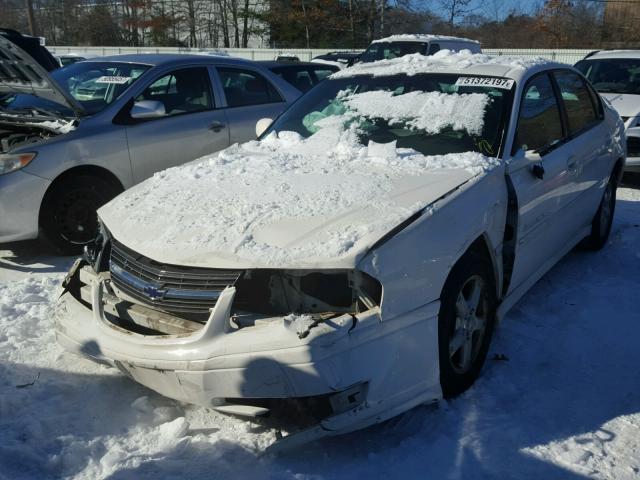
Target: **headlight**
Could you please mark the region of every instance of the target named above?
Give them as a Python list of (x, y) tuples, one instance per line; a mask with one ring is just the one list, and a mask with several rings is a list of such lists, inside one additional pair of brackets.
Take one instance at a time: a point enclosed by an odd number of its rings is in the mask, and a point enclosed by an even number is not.
[(0, 154), (0, 175), (14, 171), (22, 168), (28, 165), (37, 155), (37, 153), (33, 152), (28, 153), (6, 154)]

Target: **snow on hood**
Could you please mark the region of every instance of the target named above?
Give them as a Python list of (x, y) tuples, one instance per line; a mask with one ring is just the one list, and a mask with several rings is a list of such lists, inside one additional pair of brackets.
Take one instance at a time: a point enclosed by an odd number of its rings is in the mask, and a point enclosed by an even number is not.
[(618, 112), (620, 116), (627, 117), (634, 117), (640, 114), (640, 95), (613, 93), (601, 93), (602, 96), (609, 101)]
[(475, 54), (467, 50), (456, 52), (444, 49), (428, 57), (417, 53), (391, 59), (367, 63), (358, 63), (347, 69), (341, 70), (331, 75), (331, 78), (346, 78), (358, 75), (389, 76), (401, 74), (412, 75), (442, 71), (461, 70), (475, 66), (484, 65), (498, 65), (513, 69), (527, 69), (539, 65), (553, 63), (541, 57), (530, 58), (503, 56), (491, 56), (484, 54)]
[(290, 268), (352, 268), (370, 246), (396, 225), (474, 176), (496, 165), (498, 161), (473, 152), (435, 156), (425, 156), (411, 149), (396, 148), (394, 144), (359, 143), (355, 125), (345, 127), (344, 121), (347, 117), (327, 117), (319, 122), (323, 127), (306, 139), (293, 132), (272, 133), (262, 140), (233, 146), (218, 154), (155, 174), (152, 178), (127, 191), (99, 210), (99, 216), (114, 237), (130, 248), (159, 262), (218, 268), (254, 268), (267, 267)]

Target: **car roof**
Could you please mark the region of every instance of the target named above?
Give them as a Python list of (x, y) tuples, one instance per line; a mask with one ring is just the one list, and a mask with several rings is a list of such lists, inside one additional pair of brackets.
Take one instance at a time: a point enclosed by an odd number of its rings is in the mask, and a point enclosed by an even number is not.
[(332, 67), (332, 65), (323, 64), (315, 62), (290, 62), (268, 61), (259, 61), (255, 63), (261, 64), (266, 68), (271, 69), (279, 67), (313, 67), (315, 68)]
[(573, 69), (568, 65), (551, 61), (538, 57), (534, 58), (502, 56), (492, 56), (484, 54), (472, 54), (468, 52), (452, 52), (445, 50), (430, 56), (425, 56), (418, 54), (413, 54), (388, 60), (384, 60), (368, 63), (359, 63), (347, 69), (334, 73), (331, 78), (344, 78), (359, 75), (388, 76), (404, 74), (411, 75), (423, 73), (449, 73), (469, 75), (507, 77), (518, 81), (536, 72), (558, 68), (567, 69)]
[(621, 50), (604, 50), (595, 52), (585, 57), (585, 59), (608, 58), (640, 58), (640, 50), (636, 49), (636, 50)]
[(391, 42), (419, 42), (442, 41), (450, 41), (467, 42), (479, 44), (481, 42), (467, 38), (450, 36), (426, 34), (402, 34), (398, 35), (394, 35), (372, 41), (372, 43)]
[(117, 55), (94, 58), (85, 60), (85, 62), (114, 62), (135, 63), (153, 66), (168, 65), (178, 65), (186, 63), (192, 64), (196, 63), (207, 64), (215, 63), (218, 64), (242, 66), (256, 66), (258, 62), (230, 56), (204, 54), (200, 55), (194, 54), (168, 54), (144, 53), (142, 54), (133, 54)]

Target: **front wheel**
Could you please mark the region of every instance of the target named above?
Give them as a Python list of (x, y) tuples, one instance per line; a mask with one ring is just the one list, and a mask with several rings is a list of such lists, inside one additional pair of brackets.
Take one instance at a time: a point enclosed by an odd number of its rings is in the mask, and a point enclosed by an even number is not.
[(95, 238), (98, 226), (96, 210), (113, 198), (120, 192), (112, 183), (100, 178), (85, 175), (63, 178), (47, 192), (41, 209), (40, 222), (42, 237), (62, 253), (70, 255), (81, 253), (83, 246)]
[(468, 252), (452, 269), (443, 289), (439, 318), (439, 344), (440, 382), (444, 397), (448, 398), (458, 395), (468, 389), (477, 378), (484, 363), (494, 328), (497, 303), (493, 276), (489, 262), (480, 256)]

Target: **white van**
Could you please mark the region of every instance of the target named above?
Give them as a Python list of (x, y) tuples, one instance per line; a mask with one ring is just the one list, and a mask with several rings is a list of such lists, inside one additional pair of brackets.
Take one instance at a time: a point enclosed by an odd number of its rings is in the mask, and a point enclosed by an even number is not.
[(373, 41), (356, 61), (366, 63), (386, 59), (391, 59), (414, 53), (419, 53), (423, 55), (432, 55), (438, 51), (446, 49), (453, 51), (469, 50), (473, 53), (481, 53), (481, 49), (480, 42), (473, 40), (464, 38), (448, 36), (421, 34), (406, 34), (402, 35), (395, 35)]

